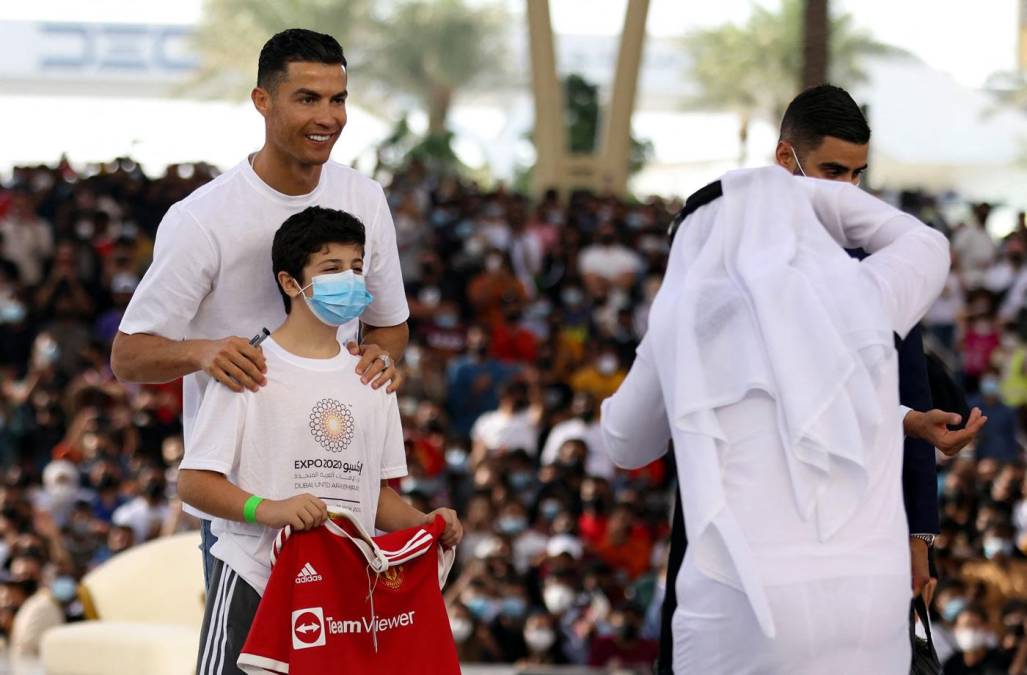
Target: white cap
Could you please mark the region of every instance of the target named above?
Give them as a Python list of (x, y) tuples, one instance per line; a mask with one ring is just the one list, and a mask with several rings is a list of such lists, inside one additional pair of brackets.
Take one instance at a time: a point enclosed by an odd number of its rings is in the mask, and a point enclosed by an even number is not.
[(581, 541), (577, 538), (568, 534), (560, 534), (553, 536), (549, 541), (546, 550), (548, 557), (556, 557), (565, 553), (576, 559), (580, 559), (583, 554), (583, 549)]

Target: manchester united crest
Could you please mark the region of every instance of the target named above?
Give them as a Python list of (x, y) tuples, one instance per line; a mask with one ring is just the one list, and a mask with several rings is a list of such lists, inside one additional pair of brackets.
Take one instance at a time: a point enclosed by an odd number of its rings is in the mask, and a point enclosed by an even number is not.
[(401, 565), (396, 567), (391, 567), (384, 572), (382, 576), (382, 583), (388, 588), (392, 590), (398, 590), (402, 584), (403, 580), (403, 566)]

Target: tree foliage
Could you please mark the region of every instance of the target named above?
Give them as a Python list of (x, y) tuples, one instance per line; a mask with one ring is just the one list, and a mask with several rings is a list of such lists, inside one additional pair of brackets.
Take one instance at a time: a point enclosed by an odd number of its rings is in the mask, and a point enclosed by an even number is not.
[[(242, 99), (254, 85), (258, 53), (268, 37), (289, 27), (303, 27), (333, 35), (343, 46), (353, 79), (374, 84), (373, 108), (405, 113), (406, 102), (412, 100), (429, 115), (429, 133), (444, 132), (449, 109), (458, 92), (503, 74), (507, 20), (500, 4), (485, 6), (460, 0), (392, 0), (373, 3), (369, 0), (207, 0), (195, 42), (203, 60), (196, 83), (206, 95)], [(363, 90), (359, 100), (368, 101), (369, 90)]]

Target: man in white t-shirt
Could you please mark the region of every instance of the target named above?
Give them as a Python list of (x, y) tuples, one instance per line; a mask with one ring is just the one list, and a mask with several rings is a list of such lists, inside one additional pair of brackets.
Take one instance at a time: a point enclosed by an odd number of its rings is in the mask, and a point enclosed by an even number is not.
[(407, 503), (384, 481), (406, 475), (405, 451), (396, 394), (364, 387), (354, 369), (359, 359), (340, 344), (337, 327), (361, 315), (372, 301), (364, 281), (364, 227), (349, 213), (313, 206), (289, 217), (275, 236), (271, 258), (288, 318), (264, 344), (269, 373), (264, 388), (236, 393), (218, 381), (209, 381), (195, 425), (193, 437), (180, 466), (179, 493), (183, 501), (215, 518), (211, 527), (218, 539), (210, 551), (217, 560), (212, 574), (197, 669), (202, 674), (239, 673), (235, 664), (270, 574), (273, 541), (280, 528), (309, 529), (325, 523), (329, 506), (350, 510), (366, 531), (391, 531), (429, 524), (440, 514), (447, 524), (441, 539), (444, 546), (456, 546), (462, 533), (454, 510), (442, 508), (425, 515)]
[(490, 455), (502, 451), (522, 450), (534, 457), (538, 452), (539, 425), (541, 417), (541, 405), (530, 403), (528, 388), (525, 383), (518, 381), (505, 384), (499, 395), (499, 407), (494, 411), (484, 413), (478, 418), (471, 430), (472, 450), (470, 462), (473, 467)]
[[(288, 217), (312, 205), (341, 209), (355, 215), (366, 227), (367, 288), (375, 299), (359, 319), (340, 326), (339, 336), (353, 353), (363, 356), (353, 367), (375, 388), (388, 384), (391, 392), (399, 385), (393, 361), (401, 357), (408, 341), (408, 314), (391, 214), (380, 184), (328, 158), (346, 122), (347, 76), (342, 48), (331, 36), (294, 28), (273, 36), (262, 48), (252, 101), (265, 120), (265, 143), (259, 151), (170, 208), (157, 231), (154, 259), (125, 312), (112, 349), (112, 367), (119, 380), (137, 382), (166, 382), (184, 376), (183, 428), (186, 448), (193, 444), (196, 416), (211, 378), (236, 392), (257, 390), (266, 383), (267, 366), (263, 352), (248, 341), (264, 327), (278, 326), (285, 318), (270, 268), (272, 235)], [(205, 572), (209, 573), (209, 525), (204, 527)]]
[(608, 222), (601, 225), (597, 231), (596, 243), (584, 248), (581, 252), (579, 263), (579, 270), (587, 287), (594, 296), (603, 296), (613, 289), (630, 290), (642, 270), (642, 261), (638, 254), (618, 241), (616, 227)]

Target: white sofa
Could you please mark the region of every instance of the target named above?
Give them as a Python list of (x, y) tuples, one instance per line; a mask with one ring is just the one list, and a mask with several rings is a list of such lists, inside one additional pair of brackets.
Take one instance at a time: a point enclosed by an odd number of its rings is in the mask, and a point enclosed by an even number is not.
[(194, 672), (204, 608), (204, 587), (198, 532), (188, 532), (154, 540), (121, 553), (88, 574), (82, 581), (80, 592), (89, 620), (55, 628), (44, 635), (41, 645), (41, 658), (46, 675), (189, 675)]

